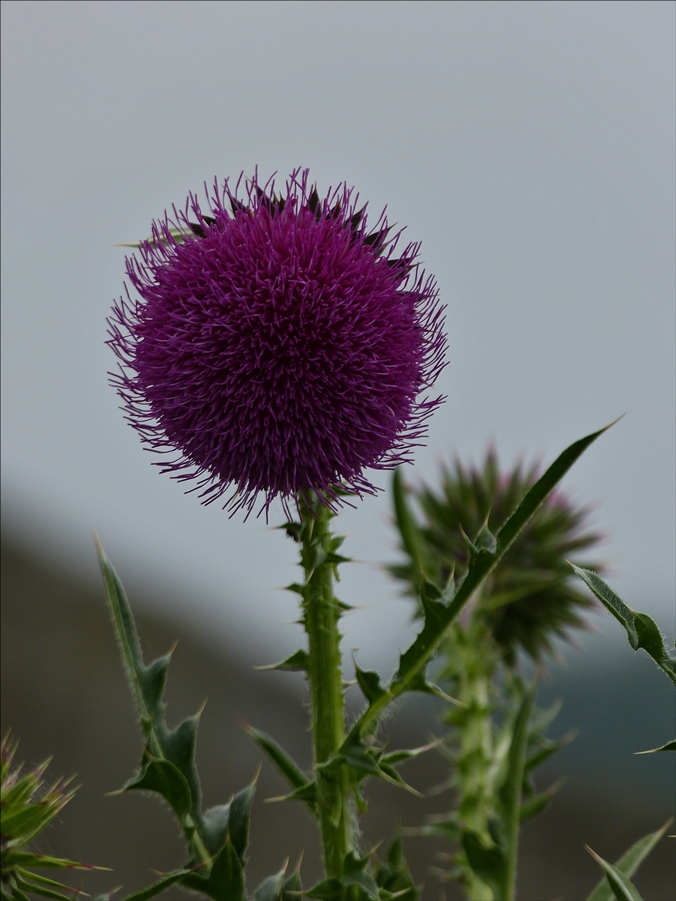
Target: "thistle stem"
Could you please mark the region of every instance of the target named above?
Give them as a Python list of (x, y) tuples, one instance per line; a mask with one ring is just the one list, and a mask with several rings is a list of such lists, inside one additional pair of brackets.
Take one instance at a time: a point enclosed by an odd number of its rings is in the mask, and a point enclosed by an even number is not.
[[(494, 673), (496, 658), (492, 643), (482, 624), (475, 621), (465, 630), (460, 628), (452, 629), (442, 648), (448, 663), (444, 676), (451, 680), (453, 693), (464, 705), (448, 709), (447, 722), (454, 727), (454, 735), (457, 741), (455, 753), (457, 796), (456, 816), (459, 827), (478, 835), (489, 845), (493, 842), (488, 829), (489, 818), (497, 813), (494, 782), (495, 756), (496, 752), (492, 722), (491, 683)], [(477, 877), (462, 852), (458, 859), (468, 901), (492, 901), (494, 894), (490, 887)]]
[(312, 507), (301, 504), (302, 532), (302, 562), (305, 572), (303, 599), (304, 622), (309, 644), (308, 677), (311, 693), (312, 725), (320, 823), (325, 867), (328, 876), (341, 877), (345, 855), (351, 850), (352, 822), (348, 774), (343, 766), (328, 767), (324, 766), (339, 749), (345, 737), (343, 689), (339, 629), (340, 608), (333, 592), (334, 562), (330, 559), (334, 543), (329, 526), (331, 511), (317, 501)]

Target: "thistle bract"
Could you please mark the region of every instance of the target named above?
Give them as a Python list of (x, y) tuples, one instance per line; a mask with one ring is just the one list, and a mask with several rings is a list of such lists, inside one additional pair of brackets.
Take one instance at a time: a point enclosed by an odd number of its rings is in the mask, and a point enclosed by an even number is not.
[(295, 171), (277, 196), (272, 181), (261, 187), (256, 176), (238, 198), (242, 177), (232, 191), (228, 181), (212, 190), (207, 214), (192, 194), (183, 210), (152, 225), (152, 237), (139, 245), (138, 256), (127, 259), (127, 276), (141, 299), (120, 298), (109, 321), (111, 345), (123, 365), (112, 379), (123, 400), (127, 417), (150, 449), (174, 454), (159, 466), (181, 480), (194, 479), (205, 503), (218, 499), (250, 511), (262, 493), (266, 510), (276, 495), (286, 504), (315, 492), (331, 505), (345, 492), (360, 494), (375, 491), (364, 472), (368, 468), (390, 468), (409, 458), (411, 448), (425, 436), (425, 421), (443, 398), (426, 394), (443, 366), (445, 343), (436, 283), (417, 266), (418, 244), (409, 244), (396, 253), (400, 233), (393, 236), (383, 213), (372, 230), (354, 192), (341, 185), (320, 199), (306, 172)]
[[(32, 771), (22, 773), (23, 765), (13, 766), (17, 743), (8, 733), (0, 744), (0, 895), (3, 901), (28, 901), (28, 893), (47, 898), (64, 899), (71, 895), (81, 895), (78, 890), (35, 872), (36, 869), (61, 870), (90, 870), (102, 868), (37, 853), (27, 848), (72, 799), (76, 791), (66, 789), (70, 780), (59, 780), (46, 789), (43, 778), (50, 760), (45, 761)], [(98, 901), (104, 901), (104, 896), (99, 896)]]

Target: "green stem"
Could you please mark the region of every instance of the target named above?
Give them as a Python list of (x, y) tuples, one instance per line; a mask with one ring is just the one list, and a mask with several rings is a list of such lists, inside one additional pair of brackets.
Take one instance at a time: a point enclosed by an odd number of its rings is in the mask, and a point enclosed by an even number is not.
[(305, 572), (303, 599), (304, 622), (309, 644), (308, 678), (310, 685), (319, 816), (326, 874), (338, 878), (342, 875), (345, 856), (352, 848), (352, 823), (348, 774), (343, 766), (323, 767), (339, 750), (345, 738), (343, 685), (340, 646), (341, 635), (338, 626), (341, 611), (333, 592), (333, 580), (335, 565), (331, 557), (335, 550), (336, 539), (332, 538), (329, 526), (331, 512), (318, 502), (311, 507), (301, 504), (302, 532), (302, 562)]
[(514, 901), (516, 890), (516, 884), (522, 789), (528, 745), (529, 727), (537, 685), (537, 681), (524, 692), (520, 690), (520, 703), (513, 730), (508, 757), (508, 770), (505, 786), (501, 791), (502, 815), (506, 846), (506, 866), (502, 897), (507, 901)]
[[(491, 639), (482, 623), (473, 621), (467, 631), (458, 627), (449, 632), (443, 646), (443, 653), (447, 663), (441, 680), (451, 682), (453, 695), (463, 702), (463, 706), (449, 708), (445, 721), (455, 728), (453, 734), (456, 740), (456, 777), (458, 793), (456, 804), (456, 818), (461, 829), (477, 834), (489, 845), (493, 843), (488, 828), (489, 817), (495, 814), (496, 803), (493, 770), (495, 754), (491, 700), (491, 685), (497, 657)], [(490, 887), (476, 876), (462, 852), (457, 860), (462, 869), (462, 877), (468, 901), (491, 901), (495, 897)]]

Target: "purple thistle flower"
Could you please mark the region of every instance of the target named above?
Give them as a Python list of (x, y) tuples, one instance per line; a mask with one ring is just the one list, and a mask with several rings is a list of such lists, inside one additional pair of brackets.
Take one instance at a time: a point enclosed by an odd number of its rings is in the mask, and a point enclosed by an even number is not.
[(331, 506), (346, 492), (359, 495), (377, 491), (363, 473), (366, 468), (389, 469), (410, 458), (411, 448), (425, 436), (425, 421), (444, 398), (420, 395), (432, 386), (444, 365), (443, 313), (434, 277), (427, 277), (416, 262), (420, 245), (411, 243), (395, 256), (400, 231), (393, 239), (384, 212), (371, 232), (367, 230), (366, 206), (357, 210), (357, 196), (343, 184), (321, 199), (309, 181), (308, 170), (292, 172), (284, 193), (276, 197), (272, 180), (261, 189), (257, 176), (247, 184), (244, 202), (237, 197), (242, 175), (232, 193), (227, 179), (220, 190), (216, 182), (206, 216), (193, 194), (183, 210), (152, 224), (152, 237), (139, 244), (139, 257), (126, 258), (127, 275), (141, 300), (119, 299), (109, 320), (109, 342), (122, 364), (111, 380), (122, 398), (126, 416), (151, 450), (175, 454), (169, 461), (156, 464), (180, 480), (195, 479), (205, 504), (231, 491), (224, 504), (251, 511), (260, 492), (265, 495), (264, 510), (277, 495), (285, 505), (316, 491)]

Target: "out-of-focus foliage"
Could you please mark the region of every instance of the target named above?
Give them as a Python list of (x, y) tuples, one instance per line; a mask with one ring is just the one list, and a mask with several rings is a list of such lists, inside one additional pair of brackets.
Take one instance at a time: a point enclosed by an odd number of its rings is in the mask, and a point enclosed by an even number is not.
[[(568, 629), (584, 627), (583, 613), (594, 603), (575, 583), (567, 560), (591, 549), (601, 537), (587, 526), (589, 509), (575, 506), (561, 490), (554, 490), (541, 504), (486, 580), (475, 602), (481, 606), (482, 615), (504, 658), (513, 664), (520, 649), (538, 661), (551, 649), (555, 638), (565, 636)], [(458, 459), (441, 469), (441, 484), (438, 491), (425, 484), (414, 492), (404, 486), (399, 474), (395, 477), (395, 510), (401, 506), (396, 495), (404, 493), (412, 496), (421, 514), (421, 521), (417, 522), (421, 561), (412, 559), (404, 542), (402, 549), (410, 559), (389, 567), (390, 572), (405, 583), (407, 594), (418, 598), (421, 564), (426, 576), (442, 586), (453, 572), (457, 581), (465, 575), (469, 558), (469, 543), (485, 526), (493, 534), (506, 521), (538, 478), (538, 465), (525, 467), (521, 464), (501, 473), (496, 452), (490, 449), (481, 468), (464, 466)], [(603, 571), (601, 563), (586, 561), (585, 567)]]
[[(74, 796), (76, 790), (67, 788), (71, 780), (58, 780), (46, 789), (43, 777), (50, 761), (46, 760), (34, 769), (22, 775), (23, 765), (13, 765), (18, 742), (7, 734), (0, 745), (1, 771), (0, 808), (0, 856), (1, 892), (3, 901), (26, 901), (31, 895), (46, 898), (71, 900), (78, 891), (58, 881), (33, 872), (40, 868), (53, 870), (66, 869), (88, 870), (100, 868), (31, 851), (27, 846), (35, 840)], [(94, 901), (105, 901), (110, 896), (101, 896)]]

